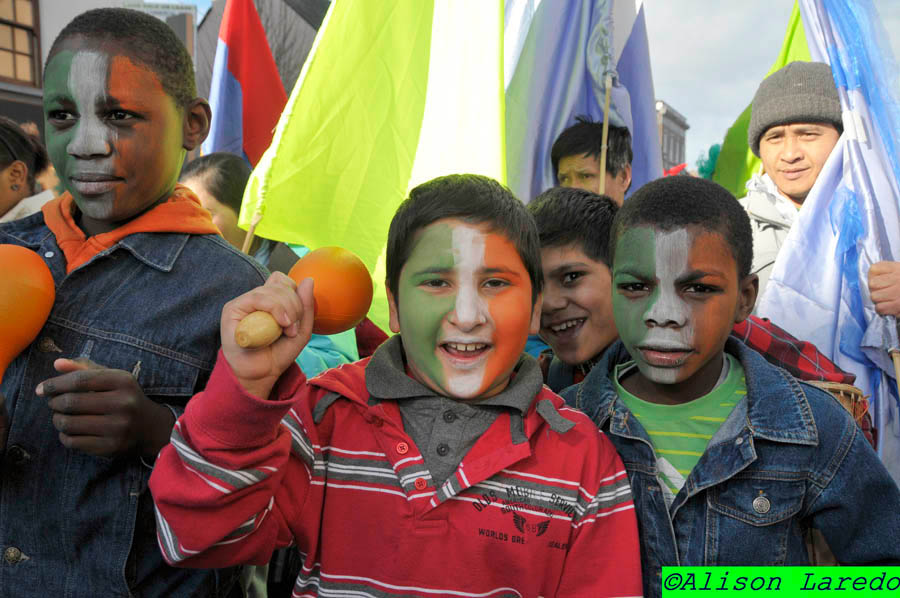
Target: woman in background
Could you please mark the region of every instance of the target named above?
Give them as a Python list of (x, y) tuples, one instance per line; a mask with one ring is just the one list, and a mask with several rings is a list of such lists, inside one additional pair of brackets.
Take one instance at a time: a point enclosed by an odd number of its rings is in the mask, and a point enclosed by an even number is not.
[(35, 177), (47, 168), (49, 163), (47, 152), (37, 135), (27, 133), (16, 123), (8, 118), (0, 116), (0, 223), (20, 219), (40, 211), (42, 205), (54, 197), (53, 189), (42, 190), (37, 189)]

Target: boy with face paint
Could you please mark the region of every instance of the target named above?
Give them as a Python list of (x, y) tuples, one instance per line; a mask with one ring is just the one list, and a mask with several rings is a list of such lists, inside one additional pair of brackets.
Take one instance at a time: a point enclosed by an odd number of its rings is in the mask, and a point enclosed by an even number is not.
[(562, 392), (568, 402), (585, 411), (610, 438), (625, 461), (634, 494), (641, 533), (645, 596), (660, 596), (660, 568), (665, 565), (810, 565), (822, 554), (843, 564), (899, 563), (900, 492), (848, 413), (826, 392), (799, 382), (729, 335), (734, 325), (747, 317), (754, 305), (758, 281), (751, 272), (752, 236), (747, 214), (725, 189), (712, 182), (691, 177), (667, 177), (641, 187), (616, 215), (610, 237), (613, 313), (621, 341), (609, 348), (583, 382)]
[(166, 596), (226, 596), (238, 571), (184, 571), (167, 566), (157, 548), (152, 498), (146, 489), (153, 463), (189, 398), (205, 385), (219, 348), (218, 321), (224, 302), (264, 282), (266, 272), (227, 246), (193, 192), (175, 184), (186, 153), (201, 143), (209, 129), (210, 108), (196, 93), (190, 57), (168, 25), (149, 15), (126, 9), (101, 9), (81, 14), (63, 29), (51, 48), (44, 72), (44, 107), (47, 150), (66, 191), (33, 216), (0, 226), (0, 242), (26, 246), (41, 255), (53, 275), (57, 295), (50, 317), (34, 342), (9, 366), (0, 388), (0, 440), (6, 434), (0, 467), (0, 542), (5, 560), (0, 568), (0, 598), (43, 595), (90, 597), (116, 595)]
[[(223, 351), (206, 391), (194, 398), (173, 432), (173, 443), (162, 452), (150, 483), (159, 513), (160, 542), (168, 560), (187, 566), (219, 566), (243, 562), (265, 563), (273, 549), (295, 541), (306, 559), (294, 589), (296, 595), (393, 594), (491, 596), (619, 596), (640, 594), (636, 524), (624, 468), (605, 436), (586, 418), (544, 387), (536, 361), (522, 352), (528, 332), (538, 324), (541, 287), (537, 233), (523, 205), (496, 181), (473, 175), (451, 175), (414, 188), (391, 222), (387, 250), (387, 281), (392, 337), (369, 359), (341, 367), (306, 381), (292, 361), (310, 336), (313, 315), (312, 280), (297, 285), (277, 273), (264, 286), (227, 304), (222, 317)], [(266, 349), (244, 351), (229, 340), (243, 315), (258, 308), (270, 311), (285, 328), (285, 336)]]

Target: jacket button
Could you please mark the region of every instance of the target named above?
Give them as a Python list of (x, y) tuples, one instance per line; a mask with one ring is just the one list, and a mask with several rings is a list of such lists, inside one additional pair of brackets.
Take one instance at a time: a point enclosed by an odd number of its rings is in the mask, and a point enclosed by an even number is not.
[(21, 466), (27, 463), (31, 458), (30, 454), (22, 447), (20, 445), (14, 444), (7, 449), (7, 458), (12, 465), (17, 466)]
[(448, 423), (452, 423), (457, 419), (457, 415), (452, 411), (448, 410), (443, 413), (443, 417), (444, 421)]
[(22, 554), (21, 550), (16, 547), (9, 546), (5, 549), (3, 555), (5, 561), (9, 564), (16, 564), (22, 560)]
[(38, 346), (39, 351), (44, 352), (62, 352), (61, 350), (52, 338), (44, 336), (40, 340)]
[(401, 455), (405, 455), (409, 451), (409, 447), (407, 443), (403, 442), (399, 442), (396, 446), (395, 449), (397, 453)]
[(443, 443), (441, 443), (436, 447), (436, 451), (439, 456), (445, 456), (450, 452), (450, 448), (447, 444)]
[(427, 487), (427, 483), (424, 478), (419, 477), (421, 478), (416, 478), (414, 482), (414, 485), (417, 490), (422, 490), (426, 488)]
[(373, 417), (371, 421), (371, 424), (375, 427), (381, 427), (383, 423), (382, 419), (379, 417)]
[(769, 499), (763, 496), (758, 496), (753, 500), (752, 505), (753, 509), (759, 514), (764, 514), (769, 512), (771, 505)]

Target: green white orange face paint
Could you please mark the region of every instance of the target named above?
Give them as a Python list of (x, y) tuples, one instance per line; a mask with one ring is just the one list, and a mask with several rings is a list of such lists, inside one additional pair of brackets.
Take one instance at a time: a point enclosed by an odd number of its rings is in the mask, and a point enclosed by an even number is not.
[(63, 43), (62, 49), (52, 56), (45, 71), (44, 90), (45, 129), (48, 152), (60, 178), (82, 212), (82, 226), (90, 235), (112, 229), (169, 196), (175, 185), (185, 154), (183, 147), (183, 113), (164, 89), (156, 73), (110, 47), (75, 37)]
[(390, 298), (392, 328), (401, 333), (410, 375), (439, 394), (460, 399), (483, 399), (498, 393), (507, 386), (511, 372), (521, 356), (529, 331), (539, 315), (532, 304), (530, 278), (513, 243), (502, 234), (491, 231), (486, 225), (473, 224), (454, 219), (443, 219), (419, 231), (409, 258), (401, 270), (397, 297)]
[(745, 317), (736, 262), (726, 241), (719, 233), (702, 230), (682, 229), (663, 231), (647, 227), (625, 229), (617, 241), (613, 271), (613, 310), (619, 335), (637, 365), (641, 377), (655, 385), (687, 385), (686, 394), (695, 398), (713, 387), (721, 368), (724, 343), (735, 322)]

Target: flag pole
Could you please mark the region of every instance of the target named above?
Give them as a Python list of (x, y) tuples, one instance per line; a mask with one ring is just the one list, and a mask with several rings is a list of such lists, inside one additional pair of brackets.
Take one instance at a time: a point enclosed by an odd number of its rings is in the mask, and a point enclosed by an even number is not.
[(255, 235), (255, 230), (262, 218), (262, 212), (258, 206), (251, 220), (250, 225), (246, 233), (241, 251), (249, 256), (249, 250)]
[(895, 372), (895, 382), (898, 388), (898, 392), (900, 392), (900, 350), (896, 349), (891, 349), (889, 353), (892, 359)]
[(600, 167), (599, 194), (605, 194), (606, 164), (609, 120), (609, 111), (611, 95), (612, 77), (610, 73), (605, 74), (605, 94), (601, 144)]

